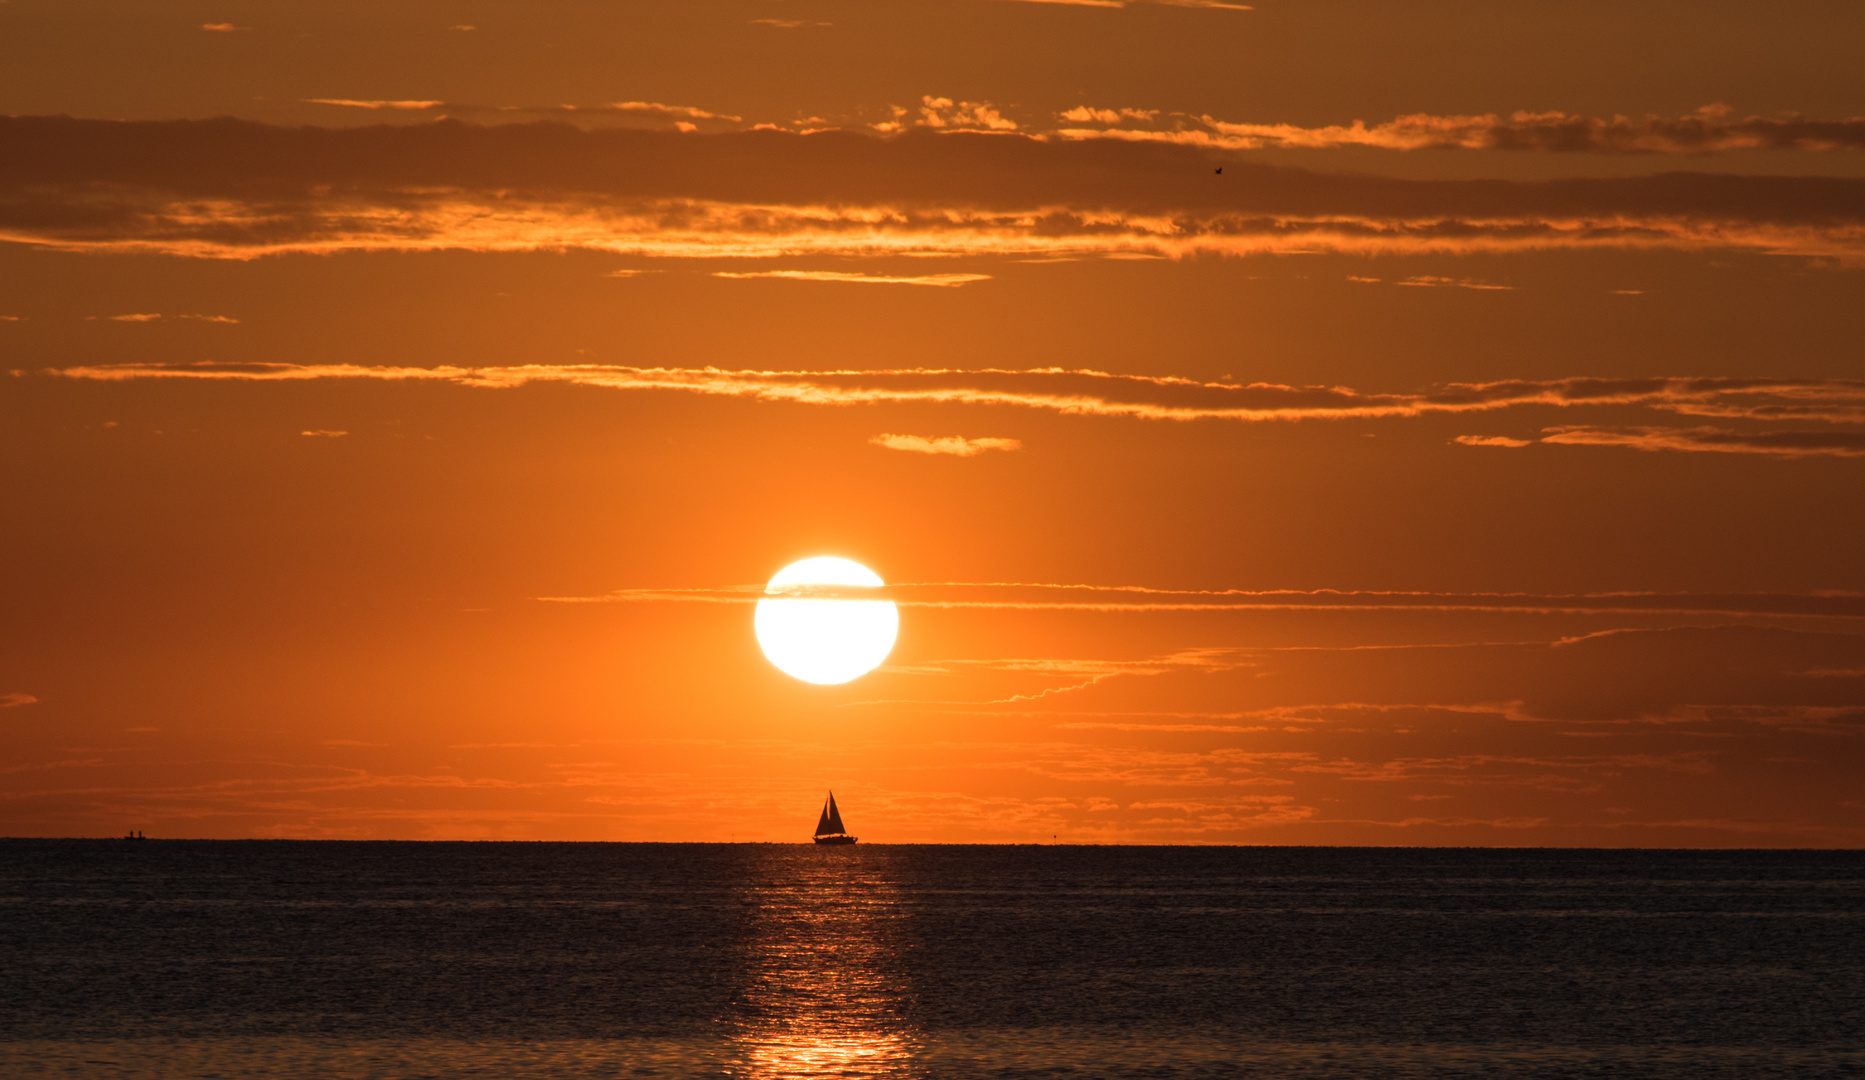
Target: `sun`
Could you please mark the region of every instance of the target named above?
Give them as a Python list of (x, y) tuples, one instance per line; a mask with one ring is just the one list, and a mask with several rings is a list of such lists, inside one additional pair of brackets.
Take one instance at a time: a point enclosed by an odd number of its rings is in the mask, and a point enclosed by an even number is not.
[(882, 579), (864, 566), (842, 557), (825, 556), (800, 560), (779, 571), (767, 584), (767, 598), (758, 601), (754, 622), (755, 634), (766, 657), (783, 672), (807, 682), (825, 685), (845, 683), (872, 670), (886, 658), (896, 641), (899, 611), (893, 601), (855, 598), (884, 585)]

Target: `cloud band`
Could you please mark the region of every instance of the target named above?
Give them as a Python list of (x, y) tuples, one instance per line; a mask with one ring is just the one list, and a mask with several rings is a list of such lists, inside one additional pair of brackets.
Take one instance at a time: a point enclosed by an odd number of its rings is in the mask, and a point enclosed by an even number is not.
[(1465, 253), (1587, 248), (1726, 249), (1865, 259), (1865, 179), (1687, 174), (1532, 183), (1404, 180), (1316, 173), (1237, 161), (1208, 147), (1105, 140), (1048, 140), (1011, 133), (910, 131), (887, 139), (833, 130), (804, 135), (756, 130), (709, 135), (527, 123), (484, 128), (452, 122), (353, 129), (281, 128), (235, 120), (132, 122), (0, 117), (0, 239), (68, 250), (149, 252), (219, 258), (352, 250), (522, 250), (578, 248), (679, 257), (766, 257), (790, 254), (1236, 255), (1323, 250), (1362, 253)]

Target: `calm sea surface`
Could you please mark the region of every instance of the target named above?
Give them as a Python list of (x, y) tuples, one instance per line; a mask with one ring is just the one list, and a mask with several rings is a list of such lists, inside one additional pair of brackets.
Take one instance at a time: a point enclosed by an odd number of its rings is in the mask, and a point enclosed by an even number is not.
[(1865, 1075), (1865, 853), (1188, 848), (233, 842), (0, 841), (0, 1073), (7, 1077), (1177, 1077), (1804, 1077)]

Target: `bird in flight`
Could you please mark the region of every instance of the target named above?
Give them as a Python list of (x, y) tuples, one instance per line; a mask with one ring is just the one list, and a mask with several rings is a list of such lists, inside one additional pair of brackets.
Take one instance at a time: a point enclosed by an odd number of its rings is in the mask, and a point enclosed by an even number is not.
[(1221, 175), (1222, 171), (1223, 171), (1221, 167), (1218, 167), (1215, 171), (1216, 175)]

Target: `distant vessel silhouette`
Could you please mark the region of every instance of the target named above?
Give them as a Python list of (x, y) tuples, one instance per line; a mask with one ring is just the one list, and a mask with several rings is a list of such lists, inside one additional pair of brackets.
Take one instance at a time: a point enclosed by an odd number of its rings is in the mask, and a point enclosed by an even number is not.
[(824, 806), (814, 834), (814, 843), (821, 845), (850, 845), (857, 842), (857, 838), (847, 833), (831, 790)]
[(140, 830), (133, 830), (125, 836), (125, 840), (142, 840), (146, 839)]

